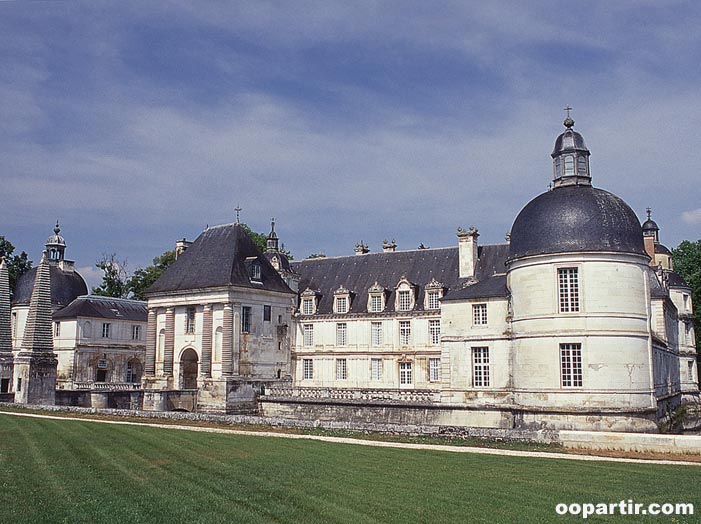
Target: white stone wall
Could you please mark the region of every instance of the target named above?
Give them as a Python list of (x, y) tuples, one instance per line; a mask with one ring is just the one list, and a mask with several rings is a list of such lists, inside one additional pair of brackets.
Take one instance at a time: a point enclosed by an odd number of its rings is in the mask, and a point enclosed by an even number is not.
[[(175, 307), (174, 332), (173, 387), (178, 389), (181, 372), (181, 359), (186, 349), (193, 349), (198, 357), (198, 366), (202, 361), (204, 304), (212, 304), (212, 379), (222, 378), (222, 346), (224, 334), (224, 303), (232, 303), (234, 320), (234, 352), (239, 352), (238, 369), (241, 376), (259, 379), (289, 376), (290, 340), (293, 330), (291, 316), (293, 304), (291, 295), (260, 290), (238, 288), (232, 291), (227, 290), (194, 292), (183, 295), (169, 295), (149, 299), (149, 310), (156, 310), (156, 376), (163, 375), (164, 351), (164, 335), (166, 327), (166, 308)], [(251, 307), (250, 333), (243, 333), (241, 329), (242, 307)], [(195, 333), (185, 333), (188, 307), (195, 307)], [(271, 307), (270, 321), (263, 321), (263, 310), (266, 305)]]
[[(647, 408), (654, 407), (651, 339), (648, 325), (649, 311), (649, 291), (647, 287), (647, 263), (642, 257), (616, 254), (583, 254), (579, 255), (555, 255), (523, 259), (512, 264), (509, 277), (513, 306), (513, 379), (515, 401), (523, 406), (577, 408), (583, 407)], [(558, 268), (577, 268), (579, 277), (579, 312), (560, 313), (558, 299)], [(562, 386), (560, 344), (581, 343), (582, 367), (582, 386), (573, 387)]]
[[(390, 389), (399, 388), (438, 389), (441, 381), (429, 381), (429, 358), (441, 359), (441, 346), (430, 341), (429, 320), (441, 320), (439, 311), (409, 315), (385, 316), (336, 315), (322, 318), (298, 316), (295, 323), (295, 339), (293, 357), (295, 386), (312, 387), (367, 388)], [(412, 384), (400, 385), (399, 372), (400, 362), (412, 362)], [(410, 321), (411, 335), (409, 344), (400, 344), (400, 321)], [(383, 336), (381, 345), (372, 345), (372, 322), (381, 322)], [(382, 359), (382, 375), (379, 381), (371, 378), (372, 359)], [(347, 359), (347, 379), (337, 379), (336, 363), (337, 359)], [(346, 323), (347, 341), (345, 345), (337, 345), (337, 327), (339, 323)], [(313, 325), (313, 345), (305, 346), (303, 331), (305, 324)], [(313, 360), (313, 379), (305, 379), (303, 370), (304, 359)]]

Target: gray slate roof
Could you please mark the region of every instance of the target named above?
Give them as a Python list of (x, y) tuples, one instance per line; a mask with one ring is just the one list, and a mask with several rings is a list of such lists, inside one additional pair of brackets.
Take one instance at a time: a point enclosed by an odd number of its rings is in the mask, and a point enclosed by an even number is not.
[[(240, 224), (226, 224), (205, 229), (188, 249), (175, 261), (147, 291), (147, 295), (166, 292), (201, 289), (213, 287), (235, 286), (281, 292), (290, 294), (294, 293), (285, 283)], [(249, 265), (253, 259), (261, 265), (261, 284), (252, 283), (249, 277)]]
[[(395, 288), (403, 276), (417, 286), (415, 311), (423, 310), (425, 287), (434, 278), (447, 288), (448, 293), (461, 288), (465, 280), (458, 277), (458, 247), (419, 250), (376, 253), (343, 257), (309, 259), (291, 263), (291, 268), (302, 276), (299, 287), (301, 292), (309, 288), (319, 292), (317, 314), (333, 314), (333, 292), (342, 286), (351, 291), (351, 304), (350, 313), (367, 313), (368, 290), (376, 282), (387, 290), (385, 312), (394, 312)], [(495, 272), (504, 273), (505, 269), (504, 262), (509, 249), (507, 244), (478, 246), (479, 260), (476, 277), (480, 279), (490, 277)], [(490, 293), (494, 290), (484, 288), (485, 293)]]
[(648, 271), (648, 278), (650, 290), (651, 298), (665, 298), (669, 296), (668, 291), (660, 281), (655, 272), (651, 268)]
[(673, 271), (665, 271), (667, 278), (668, 286), (678, 288), (685, 288), (690, 290), (691, 288), (687, 282), (677, 273)]
[(70, 305), (53, 314), (53, 320), (83, 317), (88, 317), (105, 319), (124, 320), (143, 322), (147, 322), (147, 303), (142, 301), (131, 300), (93, 295), (77, 297)]
[(630, 207), (621, 199), (609, 192), (589, 186), (561, 186), (540, 195), (529, 202), (521, 211), (515, 220), (511, 230), (510, 259), (533, 255), (573, 252), (616, 252), (646, 255), (643, 242), (642, 229), (637, 217)]
[[(50, 269), (51, 291), (51, 302), (52, 306), (66, 306), (77, 297), (88, 293), (87, 285), (81, 275), (74, 271), (64, 271), (55, 265), (51, 264)], [(29, 304), (36, 279), (37, 268), (34, 267), (20, 277), (17, 282), (12, 302), (14, 304), (22, 305)]]

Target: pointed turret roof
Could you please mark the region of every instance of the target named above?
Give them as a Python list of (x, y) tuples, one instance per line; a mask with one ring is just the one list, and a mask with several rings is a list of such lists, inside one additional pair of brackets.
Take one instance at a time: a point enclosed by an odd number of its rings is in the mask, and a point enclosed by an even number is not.
[(9, 273), (4, 256), (0, 261), (0, 353), (12, 353), (12, 338), (11, 327), (10, 300)]
[(40, 264), (37, 267), (36, 278), (32, 292), (28, 314), (22, 341), (22, 351), (37, 352), (53, 352), (52, 319), (51, 292), (51, 278), (49, 261), (44, 251)]

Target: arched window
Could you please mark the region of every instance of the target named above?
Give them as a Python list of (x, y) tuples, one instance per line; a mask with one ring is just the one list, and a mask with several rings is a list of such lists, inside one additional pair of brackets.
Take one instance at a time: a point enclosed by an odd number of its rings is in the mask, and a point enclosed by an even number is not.
[(557, 157), (554, 164), (555, 168), (555, 176), (556, 178), (562, 176), (561, 167), (561, 158)]
[(89, 338), (92, 336), (91, 329), (91, 322), (89, 321), (85, 321), (82, 325), (82, 338)]
[(133, 358), (127, 362), (126, 379), (126, 383), (140, 383), (141, 379), (143, 367), (141, 361), (137, 358)]
[(565, 157), (564, 162), (564, 175), (566, 176), (575, 174), (574, 161), (574, 157), (569, 155)]
[(214, 349), (213, 362), (221, 362), (221, 353), (223, 336), (223, 332), (222, 327), (218, 327), (215, 332), (215, 338)]

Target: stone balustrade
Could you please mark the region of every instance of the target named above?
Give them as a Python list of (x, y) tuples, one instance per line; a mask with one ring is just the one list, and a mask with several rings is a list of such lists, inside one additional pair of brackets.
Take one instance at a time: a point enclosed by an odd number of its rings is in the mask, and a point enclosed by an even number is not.
[(141, 389), (141, 385), (138, 383), (120, 383), (98, 382), (73, 382), (73, 389), (80, 390), (89, 390), (112, 391), (135, 390)]
[(278, 398), (311, 399), (325, 399), (359, 401), (381, 401), (419, 403), (435, 403), (440, 402), (440, 391), (436, 390), (396, 389), (337, 388), (327, 387), (296, 387), (285, 385), (281, 386), (265, 386), (265, 397), (272, 399)]

